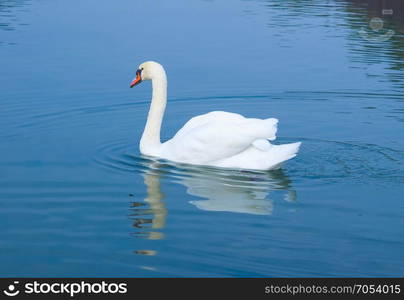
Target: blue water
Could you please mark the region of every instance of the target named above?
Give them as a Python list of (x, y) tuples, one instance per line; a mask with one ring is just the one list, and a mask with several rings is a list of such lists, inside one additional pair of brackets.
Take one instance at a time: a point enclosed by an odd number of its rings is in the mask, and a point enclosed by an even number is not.
[[(268, 277), (277, 276), (404, 276), (404, 5), (399, 1), (265, 1), (149, 1), (51, 0), (0, 0), (0, 276), (127, 276), (132, 277), (191, 276)], [(299, 155), (276, 172), (248, 172), (189, 166), (147, 159), (139, 154), (138, 145), (148, 110), (151, 88), (149, 82), (129, 90), (129, 84), (139, 64), (146, 60), (155, 60), (166, 66), (169, 82), (169, 99), (161, 138), (168, 139), (191, 117), (214, 110), (226, 110), (257, 118), (275, 117), (280, 119), (278, 143), (303, 141)], [(393, 14), (383, 14), (382, 9), (393, 9)]]

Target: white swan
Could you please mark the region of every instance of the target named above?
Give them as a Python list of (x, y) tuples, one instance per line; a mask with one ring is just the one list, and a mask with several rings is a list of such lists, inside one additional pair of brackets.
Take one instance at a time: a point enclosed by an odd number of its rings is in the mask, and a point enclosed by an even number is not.
[(296, 156), (300, 146), (301, 142), (279, 145), (273, 145), (268, 141), (276, 138), (278, 120), (274, 118), (262, 119), (246, 118), (239, 114), (220, 111), (215, 111), (192, 118), (179, 130), (173, 138), (163, 143), (160, 140), (160, 132), (167, 99), (167, 80), (164, 68), (157, 62), (149, 61), (141, 64), (136, 73), (136, 78), (131, 82), (130, 88), (145, 80), (152, 80), (152, 98), (147, 120), (143, 134), (140, 141), (140, 152), (145, 155), (153, 156), (177, 162), (200, 165), (205, 165), (237, 169), (267, 170), (279, 168), (283, 162)]

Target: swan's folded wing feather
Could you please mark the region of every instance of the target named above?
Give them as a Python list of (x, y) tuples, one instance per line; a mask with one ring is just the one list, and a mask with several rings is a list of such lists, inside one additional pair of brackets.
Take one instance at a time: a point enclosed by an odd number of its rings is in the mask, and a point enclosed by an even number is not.
[(252, 143), (258, 139), (275, 139), (277, 119), (268, 119), (264, 120), (258, 119), (248, 119), (236, 114), (236, 116), (224, 116), (220, 114), (214, 114), (200, 119), (196, 122), (188, 123), (170, 140), (163, 144), (162, 155), (167, 159), (179, 161), (187, 163), (196, 163), (203, 164), (233, 156), (241, 152), (250, 147)]
[(272, 146), (268, 140), (266, 139), (258, 139), (254, 141), (253, 141), (252, 145), (257, 149), (263, 151), (268, 151), (271, 147)]
[(192, 130), (203, 125), (205, 125), (212, 122), (219, 121), (234, 122), (241, 121), (245, 119), (242, 115), (234, 113), (227, 112), (221, 111), (214, 111), (205, 114), (196, 116), (192, 118), (188, 121), (184, 125), (176, 134), (175, 137), (181, 136), (186, 134)]

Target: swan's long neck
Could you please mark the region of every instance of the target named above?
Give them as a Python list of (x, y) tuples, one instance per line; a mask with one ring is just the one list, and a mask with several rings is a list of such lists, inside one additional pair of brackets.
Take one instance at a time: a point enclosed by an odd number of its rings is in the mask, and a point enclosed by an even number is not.
[(164, 68), (155, 73), (152, 79), (152, 98), (147, 120), (144, 131), (142, 137), (140, 141), (140, 153), (147, 155), (157, 156), (161, 146), (160, 135), (161, 127), (166, 105), (167, 99), (167, 80)]

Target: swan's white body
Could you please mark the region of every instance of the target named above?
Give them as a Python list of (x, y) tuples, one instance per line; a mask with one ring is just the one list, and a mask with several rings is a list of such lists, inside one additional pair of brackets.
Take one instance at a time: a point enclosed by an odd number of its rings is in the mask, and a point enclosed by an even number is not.
[(151, 104), (145, 128), (140, 143), (140, 153), (182, 163), (240, 169), (266, 170), (279, 168), (283, 162), (296, 156), (300, 146), (301, 142), (281, 145), (273, 145), (268, 141), (276, 138), (278, 120), (274, 118), (264, 119), (246, 118), (239, 114), (220, 111), (216, 111), (194, 117), (187, 122), (176, 134), (173, 138), (164, 143), (160, 142), (160, 130), (167, 100), (167, 81), (165, 72), (162, 66), (155, 62), (145, 62), (139, 66), (140, 81), (151, 79), (153, 90)]

